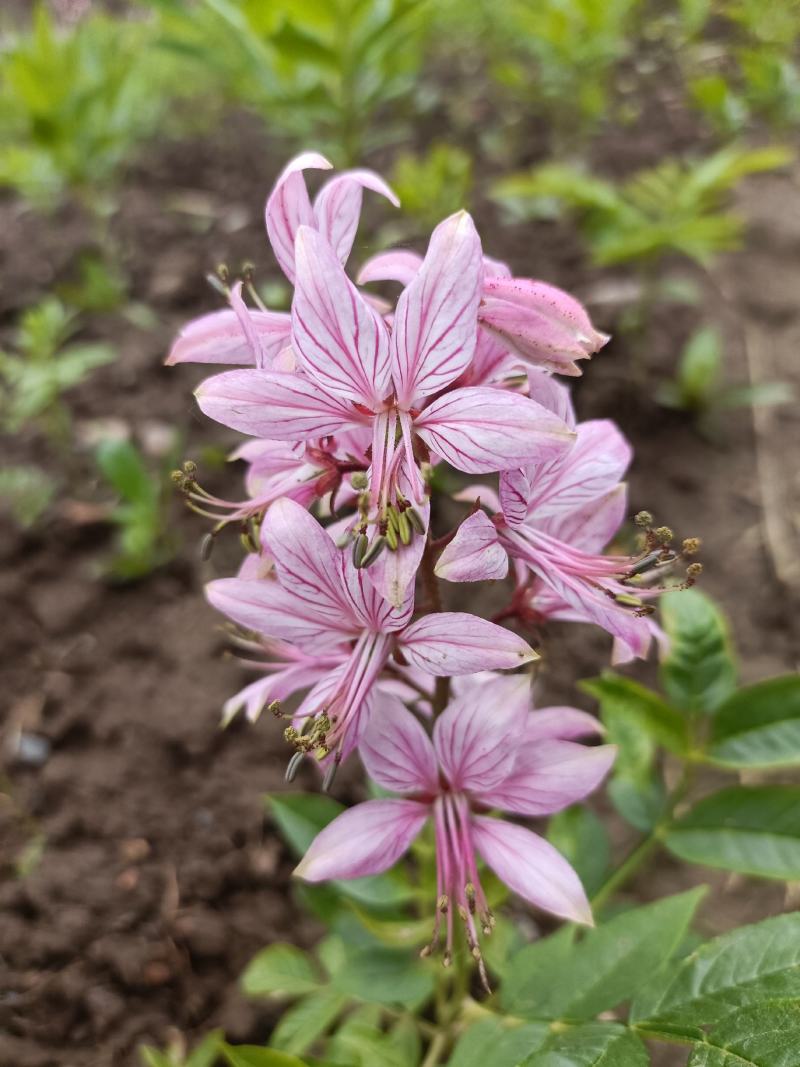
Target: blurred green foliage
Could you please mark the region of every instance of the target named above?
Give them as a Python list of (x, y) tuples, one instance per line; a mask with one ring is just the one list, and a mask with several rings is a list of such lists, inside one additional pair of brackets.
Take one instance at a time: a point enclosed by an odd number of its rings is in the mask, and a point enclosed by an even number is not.
[(195, 62), (206, 78), (212, 76), (223, 96), (256, 110), (275, 132), (290, 136), (295, 141), (310, 138), (342, 164), (357, 162), (365, 151), (394, 139), (407, 128), (397, 108), (401, 99), (409, 94), (420, 66), (429, 0), (276, 0), (268, 4), (258, 0), (199, 0), (191, 5), (181, 0), (151, 0), (161, 13), (162, 42)]
[(92, 370), (116, 359), (116, 352), (110, 345), (102, 343), (68, 343), (78, 329), (79, 321), (76, 313), (54, 297), (48, 297), (24, 313), (18, 327), (14, 351), (0, 351), (0, 417), (6, 429), (13, 433), (30, 424), (38, 424), (51, 436), (63, 440), (68, 434), (70, 423), (69, 411), (63, 400), (64, 393), (84, 380)]
[(110, 518), (117, 527), (117, 537), (113, 556), (108, 566), (108, 575), (122, 581), (130, 581), (144, 577), (174, 556), (176, 546), (174, 529), (170, 528), (168, 509), (172, 486), (167, 474), (177, 461), (177, 442), (155, 472), (151, 472), (144, 455), (128, 440), (107, 440), (99, 446), (96, 456), (98, 467), (103, 477), (119, 498)]
[[(424, 154), (400, 152), (390, 176), (390, 183), (401, 201), (404, 216), (408, 216), (418, 227), (422, 234), (427, 235), (442, 219), (463, 208), (469, 208), (473, 179), (472, 161), (468, 153), (459, 147), (441, 143), (433, 144)], [(398, 224), (389, 224), (395, 228)]]
[(121, 168), (144, 139), (160, 129), (171, 95), (177, 91), (177, 81), (164, 56), (155, 51), (151, 22), (115, 19), (99, 13), (89, 15), (68, 28), (60, 27), (44, 2), (35, 7), (31, 30), (6, 35), (2, 44), (0, 75), (0, 184), (16, 189), (39, 208), (53, 208), (68, 190), (79, 195), (91, 210), (101, 213), (109, 208), (108, 197)]
[(41, 518), (55, 495), (56, 483), (43, 469), (32, 465), (0, 466), (0, 510), (9, 513), (16, 523), (23, 528), (31, 527)]

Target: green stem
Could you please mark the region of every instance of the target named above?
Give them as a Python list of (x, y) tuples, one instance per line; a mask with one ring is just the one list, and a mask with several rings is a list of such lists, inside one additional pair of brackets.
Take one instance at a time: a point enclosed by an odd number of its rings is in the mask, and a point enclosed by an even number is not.
[(447, 1037), (444, 1031), (440, 1030), (433, 1038), (428, 1048), (425, 1058), (422, 1063), (421, 1067), (436, 1067), (444, 1050), (446, 1045)]

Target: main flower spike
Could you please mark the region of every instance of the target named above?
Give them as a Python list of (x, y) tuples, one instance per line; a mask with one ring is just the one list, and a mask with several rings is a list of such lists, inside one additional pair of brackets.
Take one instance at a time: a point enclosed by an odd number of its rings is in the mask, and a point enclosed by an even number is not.
[(574, 738), (601, 731), (598, 723), (575, 709), (554, 709), (531, 713), (528, 678), (510, 677), (474, 685), (455, 700), (435, 722), (432, 743), (418, 719), (395, 699), (383, 695), (363, 735), (360, 750), (366, 769), (377, 785), (402, 797), (367, 801), (343, 813), (317, 835), (294, 874), (309, 881), (360, 877), (386, 870), (401, 857), (429, 819), (433, 822), (436, 845), (437, 877), (436, 916), (432, 941), (422, 954), (429, 954), (439, 945), (444, 924), (444, 964), (452, 960), (455, 914), (461, 918), (471, 952), (488, 989), (477, 929), (489, 935), (494, 923), (481, 883), (476, 858), (478, 854), (510, 889), (536, 906), (568, 920), (592, 924), (591, 910), (577, 874), (551, 844), (524, 827), (483, 813), (495, 809), (529, 817), (554, 813), (590, 794), (605, 777), (615, 757), (615, 746), (588, 747), (575, 743)]
[[(392, 658), (434, 676), (451, 676), (518, 667), (537, 657), (524, 639), (497, 625), (467, 613), (436, 612), (411, 623), (413, 603), (411, 592), (400, 610), (387, 603), (352, 561), (351, 554), (340, 550), (319, 524), (296, 502), (286, 498), (272, 504), (261, 527), (264, 547), (274, 561), (275, 577), (218, 579), (206, 586), (209, 602), (244, 629), (285, 642), (308, 655), (339, 657), (339, 664), (326, 669), (296, 712), (297, 727), (290, 727), (288, 738), (301, 754), (308, 752), (320, 760), (331, 758), (333, 770), (358, 742), (369, 714), (376, 682)], [(266, 684), (259, 697), (265, 702), (274, 698)], [(251, 686), (249, 695), (238, 698), (244, 703), (255, 696)]]

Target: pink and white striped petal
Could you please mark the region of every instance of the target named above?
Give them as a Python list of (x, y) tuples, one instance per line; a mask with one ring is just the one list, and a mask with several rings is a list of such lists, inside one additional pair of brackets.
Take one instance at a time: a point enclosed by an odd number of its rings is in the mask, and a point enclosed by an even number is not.
[(374, 709), (360, 740), (359, 753), (369, 776), (382, 788), (400, 794), (419, 793), (433, 796), (439, 791), (438, 768), (433, 746), (419, 720), (395, 697), (382, 693), (376, 695)]
[(342, 264), (346, 263), (353, 245), (360, 217), (364, 188), (369, 189), (385, 197), (396, 207), (400, 206), (399, 201), (390, 187), (379, 175), (369, 170), (351, 170), (334, 177), (323, 186), (314, 201), (313, 212), (318, 230), (331, 246)]
[(490, 817), (474, 816), (471, 827), (473, 843), (487, 864), (512, 891), (539, 908), (564, 919), (593, 926), (591, 909), (584, 890), (574, 869), (555, 848), (539, 836), (521, 826)]
[(350, 404), (336, 396), (330, 396), (308, 379), (296, 375), (246, 369), (224, 372), (204, 380), (195, 391), (199, 408), (208, 416), (224, 425), (250, 435), (278, 440), (295, 441), (335, 434), (345, 428), (349, 429), (366, 423), (367, 419)]
[(440, 223), (434, 231), (422, 266), (400, 296), (395, 314), (392, 339), (393, 378), (399, 404), (407, 409), (415, 400), (439, 391), (452, 382), (466, 369), (473, 357), (477, 336), (477, 310), (482, 269), (480, 241), (471, 218), (466, 212), (460, 212)]
[(444, 549), (435, 566), (435, 573), (438, 577), (451, 582), (465, 582), (503, 579), (508, 573), (508, 554), (498, 540), (497, 529), (485, 512), (478, 510), (461, 524), (454, 538)]
[(424, 258), (412, 250), (397, 249), (386, 252), (379, 253), (367, 261), (362, 267), (357, 276), (357, 281), (359, 285), (382, 281), (393, 281), (400, 282), (404, 287), (409, 285), (421, 267)]
[(409, 847), (421, 830), (428, 816), (429, 810), (427, 805), (404, 799), (376, 799), (359, 804), (342, 813), (318, 834), (294, 872), (296, 876), (311, 882), (339, 879), (349, 879), (380, 873), (393, 866)]
[(606, 732), (601, 722), (587, 712), (568, 706), (551, 706), (533, 711), (527, 718), (524, 733), (525, 744), (532, 744), (546, 740), (573, 740), (601, 736)]
[(569, 512), (595, 500), (616, 487), (624, 476), (632, 458), (632, 449), (616, 425), (609, 420), (592, 420), (578, 425), (574, 446), (559, 465), (545, 471), (529, 472), (534, 488), (530, 500), (539, 517)]
[(414, 429), (431, 449), (457, 469), (469, 473), (486, 473), (517, 467), (526, 463), (551, 459), (565, 452), (572, 446), (574, 435), (560, 419), (534, 401), (517, 394), (489, 388), (465, 388), (455, 390), (438, 398), (415, 419)]
[[(182, 329), (172, 346), (165, 362), (169, 365), (184, 363), (222, 364), (248, 366), (256, 366), (256, 352), (243, 330), (239, 319), (234, 309), (226, 309), (205, 315), (191, 321)], [(288, 314), (276, 312), (249, 311), (250, 320), (266, 364), (270, 365), (289, 341), (291, 329), (291, 320)]]
[(617, 533), (625, 518), (628, 507), (626, 484), (620, 484), (598, 499), (590, 500), (571, 511), (544, 517), (540, 524), (541, 528), (550, 535), (586, 553), (592, 554), (601, 552)]
[(324, 237), (311, 228), (303, 226), (299, 229), (296, 240), (296, 286), (292, 309), (292, 341), (304, 368), (322, 389), (377, 410), (391, 387), (391, 375), (388, 331), (380, 316), (363, 298), (347, 277), (333, 250)]
[(451, 676), (476, 673), (483, 670), (502, 670), (521, 666), (538, 658), (533, 649), (520, 637), (506, 629), (474, 615), (458, 612), (444, 612), (428, 615), (413, 623), (400, 636), (398, 643), (410, 665), (437, 676)]
[(298, 228), (302, 225), (315, 226), (316, 221), (302, 172), (307, 169), (331, 169), (332, 165), (326, 158), (316, 152), (305, 152), (291, 160), (279, 177), (266, 203), (265, 212), (266, 229), (275, 255), (279, 265), (291, 283), (295, 280), (295, 239)]
[(514, 750), (513, 770), (502, 781), (479, 792), (480, 798), (487, 806), (528, 816), (550, 815), (583, 799), (597, 788), (610, 770), (616, 755), (616, 745), (588, 747), (570, 741), (544, 740), (532, 745), (525, 733), (525, 743)]

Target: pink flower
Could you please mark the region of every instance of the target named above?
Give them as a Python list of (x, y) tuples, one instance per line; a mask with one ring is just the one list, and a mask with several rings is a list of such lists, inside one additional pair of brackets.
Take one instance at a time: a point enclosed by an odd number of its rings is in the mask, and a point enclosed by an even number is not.
[(243, 628), (296, 647), (309, 656), (337, 656), (339, 665), (326, 669), (296, 712), (303, 729), (290, 737), (301, 751), (309, 751), (324, 759), (331, 752), (335, 767), (357, 742), (370, 711), (370, 701), (376, 682), (392, 657), (432, 675), (449, 676), (516, 667), (535, 658), (535, 653), (523, 640), (502, 627), (465, 613), (434, 613), (410, 623), (414, 597), (409, 595), (401, 608), (392, 607), (353, 564), (349, 553), (338, 550), (328, 534), (300, 505), (286, 498), (272, 504), (261, 527), (266, 552), (274, 559), (276, 579), (229, 578), (213, 581), (206, 587), (209, 602)]
[(476, 865), (478, 854), (513, 891), (536, 906), (568, 920), (592, 924), (591, 911), (579, 879), (565, 859), (547, 841), (519, 825), (482, 814), (491, 808), (528, 816), (549, 815), (581, 799), (598, 786), (614, 761), (615, 746), (583, 747), (570, 739), (599, 731), (597, 722), (575, 709), (552, 709), (530, 713), (528, 680), (517, 676), (477, 685), (453, 701), (435, 723), (432, 743), (417, 718), (392, 697), (382, 697), (363, 735), (360, 752), (368, 773), (379, 786), (401, 797), (367, 801), (341, 814), (317, 836), (294, 873), (309, 881), (357, 877), (382, 872), (397, 862), (430, 818), (434, 825), (437, 859), (437, 906), (433, 940), (426, 953), (438, 945), (441, 923), (446, 927), (445, 963), (452, 957), (454, 914), (461, 916), (472, 953), (480, 961), (477, 924), (488, 935), (493, 923)]
[[(507, 574), (509, 556), (523, 564), (536, 577), (538, 594), (549, 603), (550, 614), (593, 622), (607, 630), (634, 656), (646, 656), (653, 629), (634, 593), (638, 591), (622, 584), (639, 558), (599, 554), (618, 530), (626, 514), (626, 488), (620, 481), (629, 464), (632, 450), (613, 422), (598, 420), (579, 424), (575, 446), (563, 459), (501, 474), (498, 513), (491, 519), (481, 510), (466, 519), (437, 562), (436, 575), (450, 581), (472, 581), (502, 578)], [(531, 375), (532, 388), (571, 425), (575, 422), (564, 389), (538, 372)]]
[[(533, 366), (572, 376), (582, 374), (575, 361), (590, 357), (602, 348), (611, 338), (595, 329), (585, 309), (576, 299), (557, 287), (532, 279), (514, 278), (506, 264), (483, 257), (483, 279), (478, 315), (479, 324), (504, 345), (505, 349)], [(393, 280), (408, 285), (419, 268), (420, 260), (416, 253), (404, 249), (377, 254), (363, 266), (358, 276), (359, 285), (377, 281)]]

